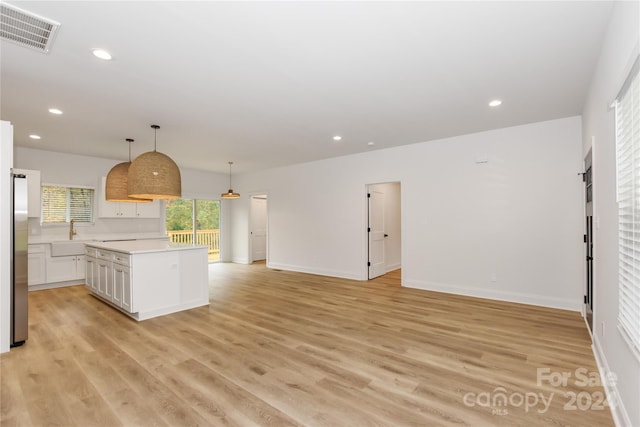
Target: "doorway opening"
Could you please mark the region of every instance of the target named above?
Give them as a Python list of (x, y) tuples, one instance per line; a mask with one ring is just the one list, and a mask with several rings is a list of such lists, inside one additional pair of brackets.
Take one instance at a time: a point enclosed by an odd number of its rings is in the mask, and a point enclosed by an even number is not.
[(585, 285), (584, 306), (586, 322), (590, 330), (593, 331), (593, 245), (593, 195), (592, 152), (591, 148), (584, 160), (585, 170), (583, 177), (585, 185), (585, 232), (584, 236), (585, 248), (586, 281)]
[(261, 262), (266, 264), (268, 257), (268, 237), (267, 194), (251, 195), (250, 208), (250, 254), (251, 256), (250, 263), (254, 263)]
[[(401, 182), (391, 182), (389, 183), (367, 184), (367, 200), (368, 222), (367, 228), (368, 256), (367, 264), (369, 280), (376, 278), (401, 268)], [(397, 279), (401, 277), (396, 274)]]

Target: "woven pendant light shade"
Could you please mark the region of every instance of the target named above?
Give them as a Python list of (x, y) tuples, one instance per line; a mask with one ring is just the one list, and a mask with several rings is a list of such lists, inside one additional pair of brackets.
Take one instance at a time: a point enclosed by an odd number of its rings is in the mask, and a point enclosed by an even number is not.
[(145, 153), (137, 157), (129, 167), (128, 192), (128, 197), (151, 199), (173, 199), (181, 197), (181, 176), (179, 168), (171, 158), (164, 154), (156, 151), (158, 125), (150, 125), (154, 130), (154, 151)]
[(155, 151), (145, 153), (141, 155), (134, 160), (129, 168), (128, 192), (129, 197), (156, 199), (172, 199), (181, 197), (181, 177), (179, 168), (173, 160), (165, 154)]
[(130, 197), (128, 195), (128, 171), (131, 164), (130, 155), (132, 139), (125, 139), (129, 144), (129, 161), (127, 162), (119, 163), (110, 170), (106, 178), (105, 193), (105, 200), (113, 202), (135, 202), (139, 203), (146, 202), (152, 202), (152, 199), (141, 199)]
[(123, 162), (113, 167), (108, 174), (106, 180), (105, 197), (107, 201), (116, 202), (136, 202), (140, 203), (145, 202), (152, 202), (152, 199), (142, 199), (130, 197), (128, 195), (128, 173), (131, 162)]

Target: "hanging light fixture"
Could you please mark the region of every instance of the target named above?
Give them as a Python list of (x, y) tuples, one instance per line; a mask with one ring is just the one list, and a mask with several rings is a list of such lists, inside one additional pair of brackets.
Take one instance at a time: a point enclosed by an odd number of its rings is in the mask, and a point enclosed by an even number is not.
[(171, 158), (164, 154), (157, 151), (157, 130), (161, 127), (157, 125), (150, 125), (154, 130), (154, 151), (145, 153), (137, 157), (131, 164), (129, 169), (128, 184), (128, 196), (136, 198), (161, 199), (173, 199), (181, 197), (181, 177), (179, 168)]
[(234, 162), (228, 161), (229, 167), (229, 188), (228, 192), (224, 193), (221, 194), (221, 198), (226, 199), (235, 199), (240, 197), (240, 193), (234, 193), (231, 184), (231, 167), (233, 163)]
[(151, 199), (144, 199), (129, 197), (128, 194), (128, 176), (131, 163), (131, 144), (135, 140), (128, 138), (126, 140), (129, 145), (129, 161), (120, 163), (113, 167), (109, 172), (106, 178), (105, 193), (105, 197), (107, 201), (116, 202), (151, 202)]

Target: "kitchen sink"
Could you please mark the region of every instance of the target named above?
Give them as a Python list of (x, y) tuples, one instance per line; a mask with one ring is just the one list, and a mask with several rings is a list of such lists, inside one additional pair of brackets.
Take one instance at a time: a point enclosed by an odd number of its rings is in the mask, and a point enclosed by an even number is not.
[(66, 241), (57, 241), (51, 242), (51, 256), (54, 257), (66, 256), (81, 255), (85, 255), (85, 243), (95, 242), (92, 240), (68, 240)]

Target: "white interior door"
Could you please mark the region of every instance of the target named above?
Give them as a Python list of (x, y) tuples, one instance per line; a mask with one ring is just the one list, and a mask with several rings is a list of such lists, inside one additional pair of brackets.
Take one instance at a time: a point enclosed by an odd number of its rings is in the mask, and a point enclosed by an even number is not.
[(368, 273), (368, 278), (372, 279), (386, 273), (385, 258), (385, 232), (384, 227), (385, 221), (384, 214), (385, 200), (383, 191), (370, 190), (368, 194), (368, 216), (369, 226), (368, 230), (369, 250)]
[(251, 200), (251, 243), (252, 261), (266, 260), (267, 219), (267, 196), (253, 196)]

